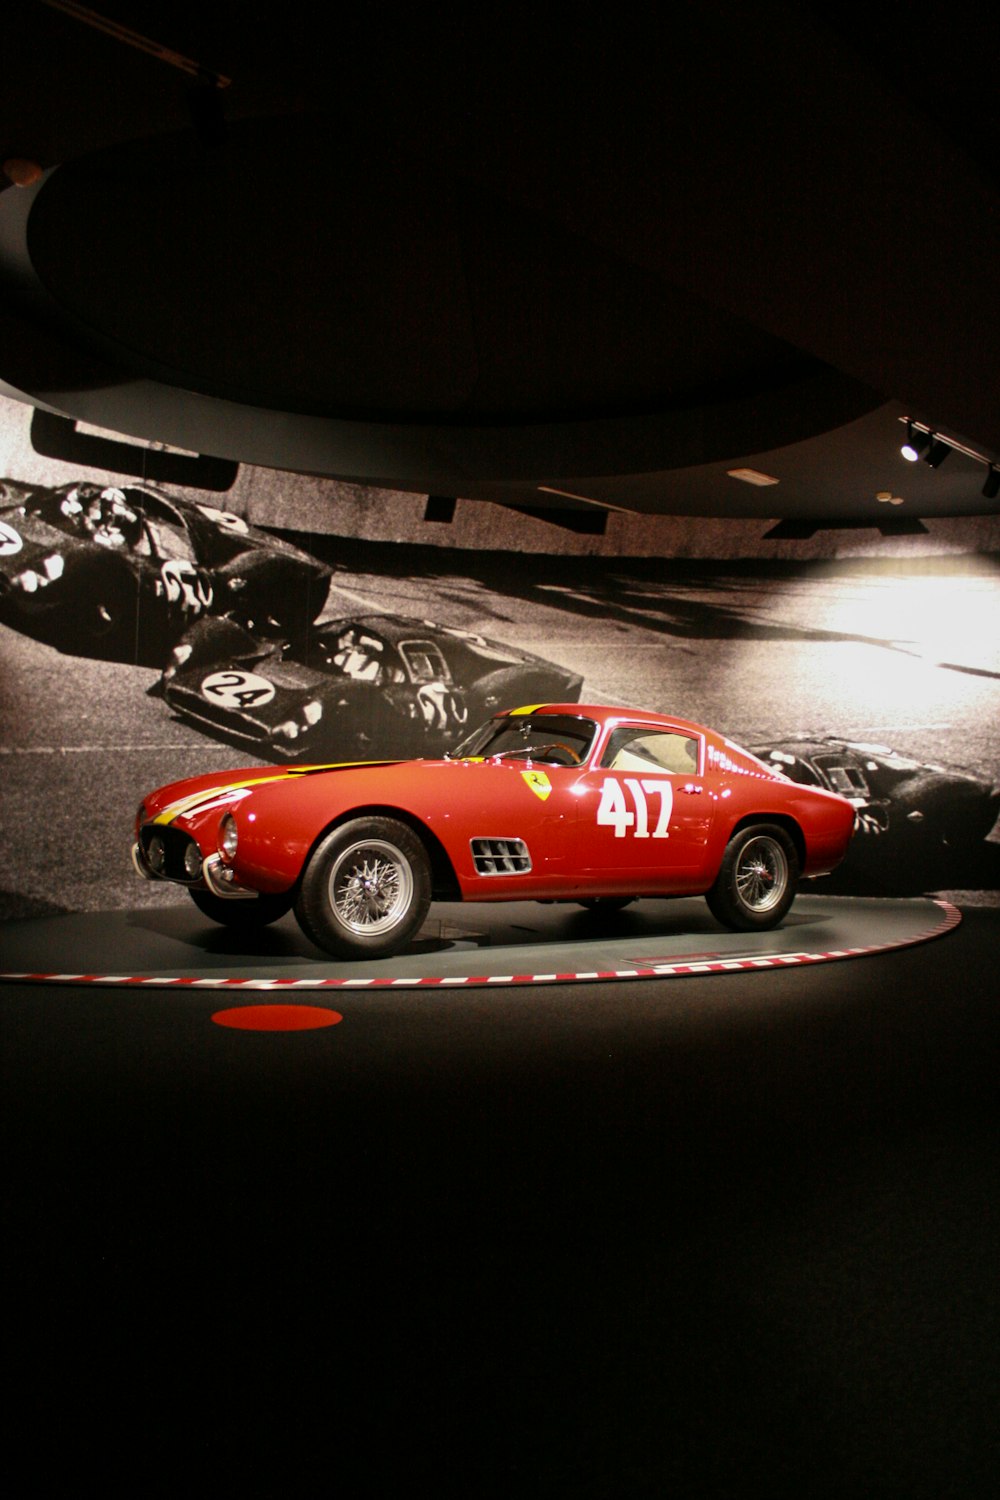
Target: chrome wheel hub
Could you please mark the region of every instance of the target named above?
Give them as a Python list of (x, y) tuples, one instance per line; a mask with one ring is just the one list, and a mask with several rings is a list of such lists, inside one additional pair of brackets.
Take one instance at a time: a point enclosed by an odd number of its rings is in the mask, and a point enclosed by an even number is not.
[(374, 935), (392, 928), (409, 910), (413, 894), (413, 881), (409, 863), (395, 846), (379, 840), (366, 840), (344, 850), (335, 863), (329, 878), (329, 893), (331, 905), (340, 923), (356, 934)]

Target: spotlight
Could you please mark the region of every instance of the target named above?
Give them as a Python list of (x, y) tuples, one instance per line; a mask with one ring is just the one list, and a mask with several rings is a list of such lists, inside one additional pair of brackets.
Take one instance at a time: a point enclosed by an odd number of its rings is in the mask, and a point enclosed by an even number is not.
[(916, 431), (912, 423), (907, 423), (907, 438), (901, 449), (902, 457), (911, 462), (916, 462), (928, 447), (931, 441), (931, 433)]
[[(933, 429), (908, 417), (899, 418), (906, 428), (906, 439), (900, 450), (903, 457), (911, 463), (921, 458), (935, 471), (947, 458), (952, 451), (956, 451), (964, 457), (984, 466), (988, 472), (982, 488), (982, 497), (994, 501), (1000, 493), (1000, 463), (990, 458), (953, 437), (944, 438)], [(889, 491), (878, 492), (876, 498), (880, 501), (890, 501), (900, 503)]]

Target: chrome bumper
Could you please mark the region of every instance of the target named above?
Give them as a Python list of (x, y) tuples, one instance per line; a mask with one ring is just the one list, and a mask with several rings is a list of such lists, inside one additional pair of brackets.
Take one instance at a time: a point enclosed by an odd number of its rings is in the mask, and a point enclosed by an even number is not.
[(223, 899), (256, 899), (259, 893), (238, 884), (232, 876), (232, 871), (224, 863), (219, 854), (215, 853), (205, 858), (202, 867), (202, 878), (211, 893)]
[(199, 885), (203, 882), (210, 892), (222, 899), (256, 899), (258, 892), (238, 884), (217, 852), (207, 857), (203, 860), (200, 881), (183, 881), (159, 874), (150, 867), (140, 842), (136, 840), (131, 847), (131, 857), (134, 868), (141, 877), (150, 881), (165, 881), (188, 888)]

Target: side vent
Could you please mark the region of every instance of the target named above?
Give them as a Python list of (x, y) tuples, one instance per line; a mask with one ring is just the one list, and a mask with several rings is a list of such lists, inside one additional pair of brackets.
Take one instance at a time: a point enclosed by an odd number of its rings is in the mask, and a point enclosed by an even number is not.
[(470, 841), (474, 865), (478, 874), (486, 876), (518, 875), (531, 872), (531, 859), (526, 845), (521, 839), (501, 838), (475, 838)]

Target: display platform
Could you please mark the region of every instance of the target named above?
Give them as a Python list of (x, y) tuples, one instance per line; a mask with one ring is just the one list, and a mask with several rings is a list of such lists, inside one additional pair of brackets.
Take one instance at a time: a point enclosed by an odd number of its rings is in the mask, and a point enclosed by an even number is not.
[(336, 961), (310, 944), (291, 916), (263, 930), (254, 942), (209, 922), (189, 906), (49, 916), (8, 924), (4, 929), (1, 980), (125, 986), (179, 986), (273, 992), (390, 987), (399, 989), (467, 985), (511, 985), (692, 976), (799, 966), (883, 953), (940, 937), (960, 923), (960, 912), (947, 902), (930, 899), (876, 899), (800, 896), (780, 928), (759, 935), (728, 932), (715, 922), (702, 899), (645, 900), (606, 917), (563, 903), (436, 904), (419, 935), (404, 954), (378, 961)]

